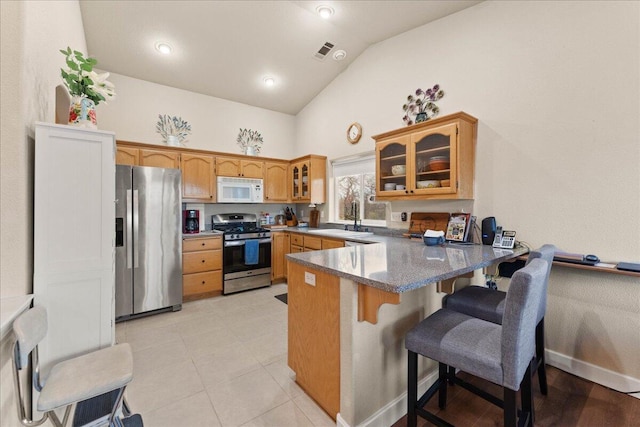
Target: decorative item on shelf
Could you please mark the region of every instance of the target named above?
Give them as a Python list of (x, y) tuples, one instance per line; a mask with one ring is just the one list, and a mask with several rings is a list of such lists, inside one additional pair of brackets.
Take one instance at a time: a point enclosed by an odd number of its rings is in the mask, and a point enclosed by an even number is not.
[(96, 106), (101, 102), (115, 99), (114, 85), (106, 80), (110, 73), (99, 74), (92, 70), (97, 63), (96, 59), (90, 57), (84, 58), (84, 54), (69, 47), (65, 50), (59, 50), (65, 57), (67, 69), (60, 69), (64, 84), (68, 90), (71, 97), (68, 123), (74, 126), (97, 129)]
[(262, 135), (258, 131), (254, 131), (250, 129), (240, 129), (239, 133), (236, 140), (242, 151), (246, 155), (256, 156), (259, 155), (263, 141)]
[[(410, 94), (407, 98), (407, 103), (403, 105), (403, 110), (406, 113), (402, 120), (408, 125), (425, 121), (438, 115), (439, 107), (434, 103), (444, 97), (444, 92), (437, 84), (425, 91), (419, 88), (415, 92), (415, 96)], [(410, 117), (413, 115), (415, 116), (415, 121)]]
[(156, 125), (156, 131), (162, 136), (165, 143), (170, 146), (184, 146), (187, 141), (187, 137), (191, 132), (191, 125), (180, 117), (158, 114), (158, 121)]

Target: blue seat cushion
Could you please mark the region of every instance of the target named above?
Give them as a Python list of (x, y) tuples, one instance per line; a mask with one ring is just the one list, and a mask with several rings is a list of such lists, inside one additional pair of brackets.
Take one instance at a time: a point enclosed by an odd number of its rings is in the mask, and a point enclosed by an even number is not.
[(482, 320), (459, 312), (447, 309), (441, 309), (422, 321), (408, 332), (405, 339), (405, 346), (408, 350), (422, 355), (436, 361), (444, 363), (499, 385), (503, 385), (503, 371), (501, 363), (501, 339), (502, 329), (500, 325)]
[(452, 310), (494, 323), (498, 324), (502, 324), (506, 296), (505, 292), (478, 286), (468, 286), (443, 298), (443, 307)]

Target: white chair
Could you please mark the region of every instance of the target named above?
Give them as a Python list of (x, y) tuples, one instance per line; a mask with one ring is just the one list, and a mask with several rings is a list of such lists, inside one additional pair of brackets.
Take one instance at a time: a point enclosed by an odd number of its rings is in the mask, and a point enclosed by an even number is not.
[[(142, 418), (137, 414), (128, 419), (134, 423), (124, 421), (116, 415), (121, 408), (124, 416), (130, 415), (129, 410), (123, 402), (125, 388), (133, 378), (133, 360), (130, 345), (125, 343), (102, 349), (61, 362), (52, 367), (50, 373), (44, 382), (40, 377), (38, 361), (38, 345), (46, 335), (48, 326), (47, 313), (44, 307), (39, 306), (26, 311), (14, 321), (13, 328), (16, 338), (13, 351), (14, 384), (18, 409), (18, 417), (24, 426), (37, 426), (49, 419), (56, 426), (66, 426), (72, 406), (77, 403), (77, 408), (81, 408), (81, 403), (104, 396), (112, 399), (112, 405), (108, 420), (110, 426), (142, 425)], [(40, 393), (37, 403), (37, 410), (44, 413), (41, 419), (35, 420), (27, 414), (19, 372), (28, 366), (30, 354), (32, 366), (32, 382), (35, 389)], [(61, 422), (54, 410), (66, 408)]]

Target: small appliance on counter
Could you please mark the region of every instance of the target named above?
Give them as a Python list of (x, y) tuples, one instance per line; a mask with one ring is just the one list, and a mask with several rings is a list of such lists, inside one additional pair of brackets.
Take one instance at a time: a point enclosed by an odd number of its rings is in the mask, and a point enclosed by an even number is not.
[(183, 210), (183, 234), (194, 234), (199, 233), (199, 210)]

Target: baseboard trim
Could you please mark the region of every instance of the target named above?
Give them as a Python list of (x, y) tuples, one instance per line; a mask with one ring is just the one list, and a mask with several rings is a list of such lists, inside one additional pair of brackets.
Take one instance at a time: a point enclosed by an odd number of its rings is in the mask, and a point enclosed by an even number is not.
[[(364, 421), (355, 427), (386, 427), (392, 425), (401, 418), (407, 414), (407, 393), (405, 392), (393, 400), (377, 411)], [(438, 379), (438, 371), (436, 370), (418, 382), (418, 395), (420, 396)], [(336, 417), (336, 427), (352, 427), (342, 418), (339, 412)]]
[(633, 397), (640, 398), (640, 393), (631, 393), (640, 390), (640, 379), (638, 379), (591, 364), (550, 350), (545, 350), (546, 363), (559, 369), (609, 388), (628, 394)]

